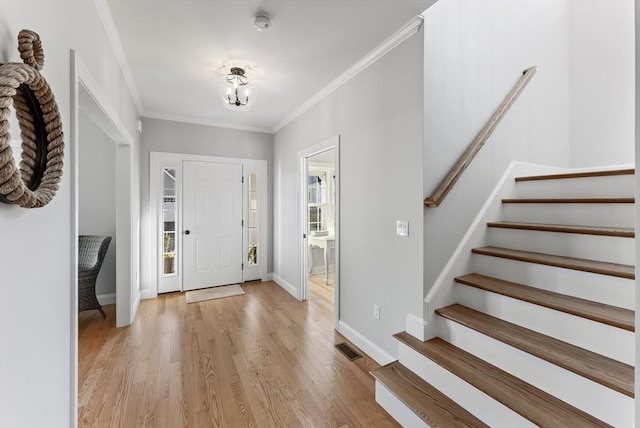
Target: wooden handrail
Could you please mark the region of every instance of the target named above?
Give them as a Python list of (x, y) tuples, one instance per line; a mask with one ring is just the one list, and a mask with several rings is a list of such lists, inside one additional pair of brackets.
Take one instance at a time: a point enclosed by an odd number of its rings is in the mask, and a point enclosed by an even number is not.
[(523, 75), (515, 85), (479, 133), (474, 139), (433, 193), (424, 200), (424, 204), (429, 207), (438, 207), (460, 177), (480, 149), (485, 143), (506, 113), (516, 100), (536, 72), (536, 65), (523, 71)]

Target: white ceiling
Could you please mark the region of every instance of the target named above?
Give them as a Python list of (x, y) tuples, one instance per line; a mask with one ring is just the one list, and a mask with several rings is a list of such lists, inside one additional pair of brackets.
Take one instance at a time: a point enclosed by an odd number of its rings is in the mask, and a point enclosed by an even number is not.
[[(106, 0), (108, 5), (137, 94), (141, 116), (163, 118), (272, 132), (299, 107), (398, 30), (429, 7), (435, 0)], [(224, 108), (221, 99), (226, 75), (230, 66), (240, 66), (247, 69), (247, 75), (259, 92), (252, 110), (245, 112), (231, 111)], [(272, 18), (272, 29), (258, 32), (253, 26), (253, 17), (258, 12), (266, 12)]]

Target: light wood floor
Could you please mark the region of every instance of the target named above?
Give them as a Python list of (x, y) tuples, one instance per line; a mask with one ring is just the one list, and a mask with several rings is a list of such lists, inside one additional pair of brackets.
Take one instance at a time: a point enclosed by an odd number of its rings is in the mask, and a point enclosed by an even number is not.
[(130, 327), (114, 329), (115, 306), (105, 306), (108, 318), (104, 321), (97, 311), (82, 312), (79, 317), (79, 427), (86, 427), (286, 427), (355, 427), (398, 426), (374, 400), (374, 381), (369, 372), (378, 366), (368, 356), (350, 363), (333, 345), (346, 340), (333, 330), (332, 288), (309, 281), (309, 301), (300, 303), (273, 282), (243, 284), (246, 295), (186, 305), (183, 294), (176, 293), (141, 302), (135, 323)]

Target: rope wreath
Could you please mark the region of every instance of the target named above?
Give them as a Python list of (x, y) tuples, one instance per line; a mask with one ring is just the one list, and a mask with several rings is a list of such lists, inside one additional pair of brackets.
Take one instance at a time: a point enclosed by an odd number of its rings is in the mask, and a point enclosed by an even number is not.
[[(24, 64), (18, 63), (0, 64), (0, 201), (19, 205), (26, 208), (35, 208), (44, 206), (52, 200), (58, 189), (58, 184), (63, 174), (64, 145), (61, 119), (54, 96), (46, 80), (39, 72), (44, 64), (44, 55), (41, 42), (38, 34), (29, 30), (21, 30), (18, 37), (18, 49)], [(16, 168), (10, 143), (11, 139), (8, 119), (13, 105), (21, 132), (22, 150), (20, 168)]]

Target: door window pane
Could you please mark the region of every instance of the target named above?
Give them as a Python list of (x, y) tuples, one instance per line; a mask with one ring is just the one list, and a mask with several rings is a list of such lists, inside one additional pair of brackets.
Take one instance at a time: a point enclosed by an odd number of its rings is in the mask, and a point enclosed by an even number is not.
[(171, 276), (177, 274), (177, 261), (176, 219), (177, 214), (176, 207), (176, 184), (175, 180), (176, 172), (174, 168), (162, 168), (163, 180), (162, 209), (162, 234), (161, 238), (162, 246), (162, 276)]
[(247, 266), (253, 266), (258, 265), (258, 248), (259, 244), (258, 240), (259, 220), (258, 212), (259, 208), (258, 203), (258, 179), (256, 173), (250, 173), (248, 176), (248, 195), (249, 199), (248, 204), (248, 233)]

